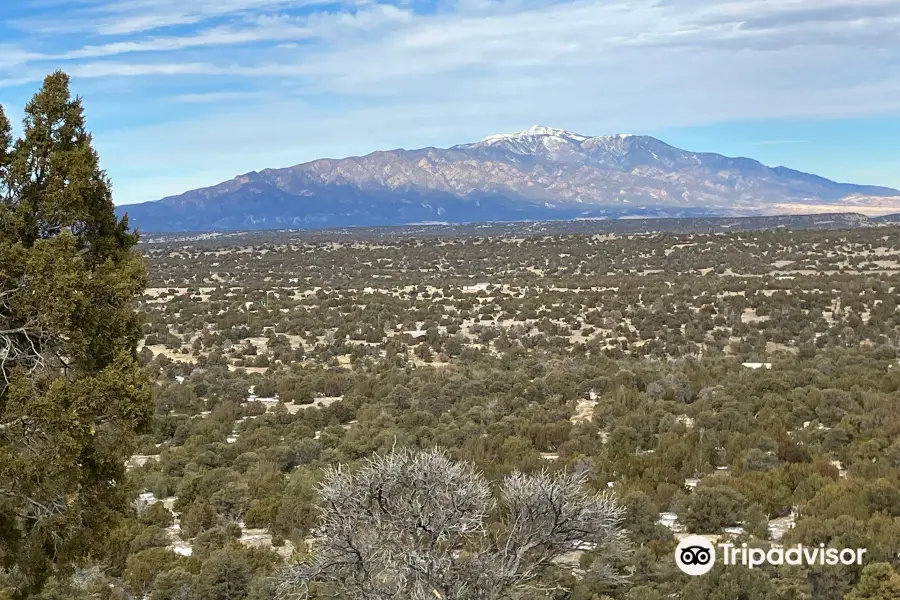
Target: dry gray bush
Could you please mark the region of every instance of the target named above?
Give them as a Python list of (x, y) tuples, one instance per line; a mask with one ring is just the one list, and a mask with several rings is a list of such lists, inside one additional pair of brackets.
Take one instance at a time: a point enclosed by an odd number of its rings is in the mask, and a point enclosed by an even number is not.
[[(517, 597), (521, 592), (537, 589), (540, 575), (562, 557), (577, 550), (592, 549), (611, 560), (621, 558), (629, 551), (622, 523), (624, 510), (609, 493), (592, 494), (584, 488), (585, 474), (512, 474), (501, 483), (497, 501), (488, 482), (470, 463), (453, 461), (442, 450), (416, 451), (396, 449), (387, 455), (370, 457), (357, 472), (334, 466), (327, 471), (319, 490), (321, 519), (312, 553), (306, 560), (281, 572), (278, 587), (281, 597), (307, 597), (310, 583), (318, 582), (337, 597), (352, 600), (494, 600)], [(612, 581), (619, 578), (611, 568), (591, 571)]]

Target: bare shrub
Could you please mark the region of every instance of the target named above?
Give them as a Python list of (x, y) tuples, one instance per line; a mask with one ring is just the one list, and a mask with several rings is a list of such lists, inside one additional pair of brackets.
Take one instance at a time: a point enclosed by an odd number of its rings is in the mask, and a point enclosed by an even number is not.
[[(594, 550), (609, 559), (621, 558), (629, 551), (622, 523), (624, 511), (609, 493), (591, 494), (584, 488), (585, 474), (511, 474), (500, 484), (496, 500), (489, 482), (469, 463), (453, 461), (442, 450), (414, 451), (400, 449), (383, 456), (373, 456), (355, 473), (341, 467), (330, 467), (319, 490), (321, 519), (312, 552), (307, 559), (284, 570), (279, 577), (279, 595), (306, 598), (309, 583), (318, 582), (339, 598), (372, 600), (393, 599), (489, 600), (516, 596), (516, 592), (539, 587), (541, 575), (567, 554), (581, 550)], [(593, 573), (612, 581), (620, 579), (613, 569), (594, 569)]]

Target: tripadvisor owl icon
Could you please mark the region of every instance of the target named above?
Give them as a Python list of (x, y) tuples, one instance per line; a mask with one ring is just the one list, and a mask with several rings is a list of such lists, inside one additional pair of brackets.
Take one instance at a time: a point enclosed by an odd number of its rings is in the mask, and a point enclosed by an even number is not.
[(693, 535), (685, 538), (679, 543), (675, 551), (675, 558), (676, 564), (682, 572), (688, 575), (695, 576), (702, 575), (708, 572), (713, 568), (715, 561), (715, 549), (712, 543), (706, 538), (702, 536)]

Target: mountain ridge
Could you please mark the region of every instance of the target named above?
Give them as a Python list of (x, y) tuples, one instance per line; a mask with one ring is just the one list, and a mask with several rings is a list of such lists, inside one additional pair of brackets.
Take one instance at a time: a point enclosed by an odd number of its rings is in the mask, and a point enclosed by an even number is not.
[(489, 135), (478, 142), (439, 148), (381, 150), (341, 159), (323, 158), (287, 167), (251, 171), (215, 185), (150, 202), (118, 207), (120, 213), (128, 212), (133, 225), (145, 231), (198, 231), (198, 227), (227, 230), (301, 227), (400, 225), (433, 221), (463, 222), (489, 221), (546, 220), (581, 218), (728, 216), (797, 212), (796, 207), (809, 207), (819, 212), (832, 210), (897, 212), (900, 208), (900, 191), (888, 187), (842, 183), (782, 166), (769, 167), (753, 159), (682, 150), (651, 136), (620, 134), (593, 137), (547, 126), (534, 126), (518, 133)]

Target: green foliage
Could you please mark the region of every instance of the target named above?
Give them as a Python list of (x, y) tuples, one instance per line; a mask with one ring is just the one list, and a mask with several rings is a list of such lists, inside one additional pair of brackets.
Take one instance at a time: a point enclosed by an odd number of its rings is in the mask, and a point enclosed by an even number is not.
[(156, 502), (140, 513), (139, 518), (142, 523), (146, 525), (154, 525), (162, 528), (166, 528), (173, 524), (174, 520), (174, 516), (171, 511), (164, 506), (161, 502)]
[(147, 375), (137, 364), (136, 345), (141, 335), (135, 304), (146, 285), (145, 263), (134, 248), (138, 236), (114, 215), (109, 182), (101, 170), (84, 123), (80, 99), (71, 99), (67, 75), (56, 73), (47, 77), (42, 87), (25, 108), (23, 137), (13, 143), (5, 116), (0, 115), (0, 357), (0, 565), (15, 573), (16, 598), (36, 593), (51, 574), (62, 575), (103, 540), (130, 502), (130, 490), (124, 484), (124, 461), (132, 452), (136, 434), (149, 426), (152, 407)]
[(206, 559), (217, 551), (227, 548), (239, 548), (238, 540), (241, 534), (241, 530), (239, 526), (232, 524), (230, 525), (213, 527), (197, 535), (192, 542), (193, 556), (202, 561)]
[(733, 566), (725, 568), (718, 566), (710, 573), (700, 577), (690, 577), (684, 586), (682, 593), (684, 598), (701, 598), (705, 600), (761, 600), (775, 597), (775, 586), (767, 573), (759, 569), (751, 569), (741, 566)]
[(181, 531), (188, 537), (195, 537), (204, 531), (214, 527), (218, 519), (215, 509), (207, 503), (198, 502), (191, 504), (183, 514), (181, 524)]
[(747, 502), (744, 496), (730, 487), (723, 485), (698, 487), (691, 495), (686, 497), (676, 509), (680, 521), (692, 532), (703, 534), (716, 533), (727, 527), (739, 526), (744, 519), (747, 507)]
[(874, 563), (868, 565), (863, 569), (861, 578), (855, 587), (845, 596), (845, 600), (895, 600), (900, 597), (900, 576), (890, 563)]
[(130, 546), (130, 552), (136, 552), (150, 548), (165, 548), (169, 543), (169, 538), (165, 529), (156, 525), (152, 525), (147, 527), (132, 540)]
[(212, 554), (209, 559), (205, 561), (199, 575), (195, 596), (196, 600), (242, 600), (248, 597), (250, 592), (252, 576), (251, 567), (241, 551), (232, 549), (223, 549)]
[(658, 524), (659, 516), (659, 511), (647, 494), (640, 491), (632, 491), (622, 496), (621, 501), (626, 510), (623, 525), (629, 533), (629, 537), (635, 544), (642, 545), (654, 542), (661, 542), (672, 539), (672, 534), (668, 529)]
[(158, 574), (153, 584), (153, 589), (150, 595), (150, 600), (193, 600), (194, 596), (194, 588), (196, 584), (196, 576), (183, 568), (178, 567)]
[(296, 546), (303, 540), (315, 525), (318, 517), (317, 502), (317, 497), (315, 489), (316, 481), (316, 475), (308, 470), (298, 469), (291, 474), (286, 490), (276, 514), (273, 531), (283, 536), (294, 540)]
[(140, 550), (129, 556), (125, 572), (125, 580), (136, 594), (141, 595), (147, 593), (158, 576), (165, 571), (175, 568), (183, 562), (183, 558), (167, 549), (159, 547)]

